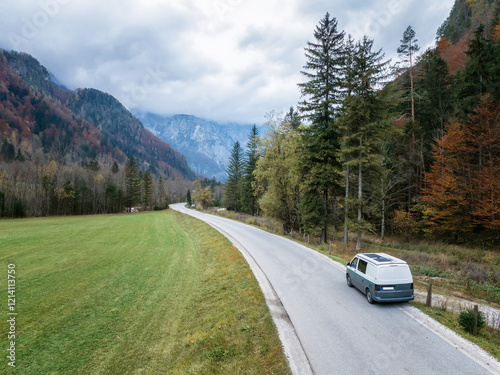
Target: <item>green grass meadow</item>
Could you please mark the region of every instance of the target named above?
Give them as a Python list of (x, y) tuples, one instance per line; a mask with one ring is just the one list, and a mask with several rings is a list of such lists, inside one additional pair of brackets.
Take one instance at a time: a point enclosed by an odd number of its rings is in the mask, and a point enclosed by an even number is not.
[[(14, 220), (0, 221), (0, 374), (286, 374), (290, 373), (277, 333), (257, 282), (240, 253), (220, 234), (204, 223), (172, 211), (153, 213)], [(16, 369), (8, 367), (8, 314), (7, 273), (9, 264), (16, 264)]]

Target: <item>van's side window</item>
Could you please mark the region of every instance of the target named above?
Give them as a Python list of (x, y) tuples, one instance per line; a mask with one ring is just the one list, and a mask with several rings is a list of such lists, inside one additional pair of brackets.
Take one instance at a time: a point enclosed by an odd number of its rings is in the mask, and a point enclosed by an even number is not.
[(351, 267), (355, 269), (357, 268), (358, 260), (358, 258), (354, 258), (351, 262)]
[(363, 260), (361, 260), (360, 259), (359, 264), (358, 270), (362, 272), (362, 273), (366, 273), (367, 266), (367, 262)]

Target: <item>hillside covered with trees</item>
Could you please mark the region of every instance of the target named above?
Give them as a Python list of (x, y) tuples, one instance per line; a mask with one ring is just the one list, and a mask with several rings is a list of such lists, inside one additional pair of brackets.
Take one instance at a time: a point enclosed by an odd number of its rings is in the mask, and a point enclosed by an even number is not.
[(250, 135), (246, 154), (239, 144), (235, 146), (226, 184), (225, 203), (228, 208), (247, 213), (262, 212), (283, 222), (283, 232), (302, 231), (319, 236), (323, 242), (331, 240), (335, 232), (343, 230), (345, 243), (350, 232), (357, 233), (357, 248), (361, 248), (361, 233), (370, 231), (384, 237), (388, 232), (407, 236), (428, 236), (458, 243), (465, 242), (485, 247), (497, 247), (500, 243), (500, 63), (499, 1), (458, 0), (449, 18), (438, 31), (437, 48), (421, 52), (416, 33), (410, 26), (402, 33), (398, 64), (390, 65), (382, 52), (373, 49), (373, 41), (367, 38), (356, 41), (337, 28), (337, 20), (326, 14), (314, 31), (314, 38), (305, 48), (307, 62), (302, 73), (305, 80), (299, 84), (303, 100), (285, 116), (272, 115), (269, 122), (271, 131), (255, 140), (255, 134)]
[(182, 155), (148, 131), (123, 105), (110, 95), (93, 89), (79, 89), (73, 92), (62, 88), (51, 82), (49, 72), (36, 60), (27, 54), (0, 50), (0, 217), (36, 216), (54, 214), (75, 214), (109, 212), (121, 212), (132, 203), (152, 207), (152, 201), (127, 197), (125, 168), (132, 158), (138, 174), (139, 179), (151, 177), (157, 189), (155, 205), (163, 205), (168, 191), (164, 191), (169, 180), (194, 180), (196, 176)]

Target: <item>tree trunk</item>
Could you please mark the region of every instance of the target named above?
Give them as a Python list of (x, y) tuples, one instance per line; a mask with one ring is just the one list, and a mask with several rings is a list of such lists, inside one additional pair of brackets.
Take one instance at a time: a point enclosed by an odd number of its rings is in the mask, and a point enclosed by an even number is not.
[(348, 213), (349, 207), (348, 203), (349, 193), (349, 183), (350, 167), (351, 166), (347, 165), (346, 170), (345, 192), (345, 207), (344, 228), (344, 243), (347, 244), (348, 242)]
[(410, 75), (411, 95), (411, 103), (412, 119), (414, 123), (415, 121), (415, 114), (414, 95), (414, 91), (413, 72), (412, 55), (411, 48), (411, 43), (409, 48), (410, 54)]
[[(358, 222), (357, 237), (357, 241), (356, 250), (361, 250), (361, 229), (360, 225), (362, 218), (362, 201), (361, 201), (363, 196), (362, 193), (362, 164), (360, 161), (359, 165), (359, 169), (358, 194)], [(360, 146), (362, 146), (362, 141), (360, 141)]]
[(384, 239), (385, 235), (385, 216), (386, 210), (385, 205), (386, 207), (386, 201), (384, 197), (382, 200), (381, 224), (381, 238)]
[(328, 193), (326, 190), (324, 193), (324, 210), (325, 220), (321, 235), (321, 244), (326, 243), (327, 239), (327, 235), (328, 217), (328, 201), (327, 203), (328, 197)]

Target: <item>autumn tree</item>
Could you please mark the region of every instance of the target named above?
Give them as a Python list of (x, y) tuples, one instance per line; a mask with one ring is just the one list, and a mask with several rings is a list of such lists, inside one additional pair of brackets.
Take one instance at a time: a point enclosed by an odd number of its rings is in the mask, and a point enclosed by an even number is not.
[(467, 232), (472, 230), (470, 202), (469, 198), (471, 191), (468, 179), (469, 152), (466, 141), (466, 134), (462, 126), (455, 121), (446, 126), (443, 137), (438, 140), (433, 154), (434, 160), (430, 172), (426, 173), (427, 185), (423, 192), (423, 202), (428, 205), (424, 213), (427, 218), (427, 224), (434, 233), (446, 236), (451, 235), (453, 239), (458, 240)]
[(475, 196), (473, 200), (474, 223), (492, 231), (500, 231), (500, 104), (495, 100), (490, 97), (485, 97), (470, 119), (470, 123), (466, 130), (466, 136), (470, 144), (474, 157), (472, 169), (473, 177), (472, 185)]
[(299, 203), (301, 198), (303, 177), (299, 159), (301, 151), (301, 141), (299, 132), (288, 122), (279, 121), (272, 125), (271, 129), (263, 140), (263, 147), (262, 156), (258, 161), (255, 173), (257, 193), (261, 195), (259, 205), (266, 215), (280, 219), (283, 224), (283, 230), (285, 234), (289, 233), (297, 226), (299, 219)]
[(205, 209), (209, 207), (213, 204), (212, 195), (212, 191), (210, 186), (205, 186), (207, 187), (203, 188), (201, 182), (197, 179), (193, 184), (193, 190), (192, 197), (195, 203)]

